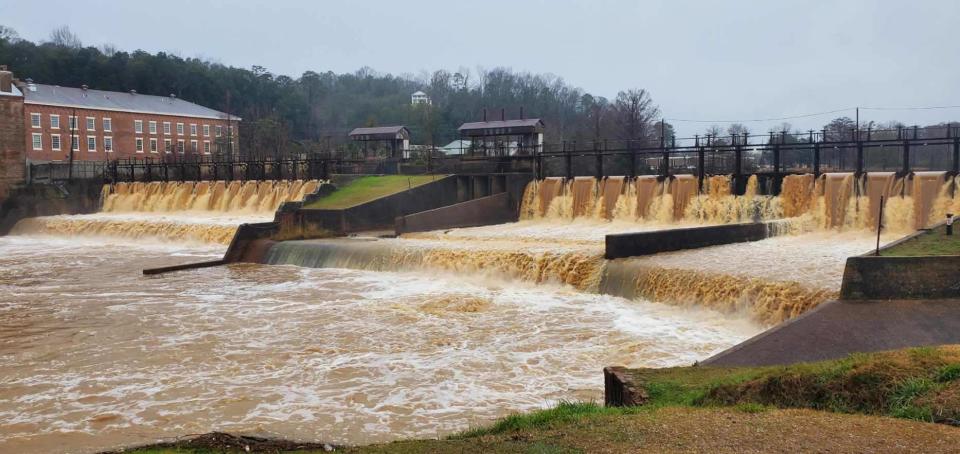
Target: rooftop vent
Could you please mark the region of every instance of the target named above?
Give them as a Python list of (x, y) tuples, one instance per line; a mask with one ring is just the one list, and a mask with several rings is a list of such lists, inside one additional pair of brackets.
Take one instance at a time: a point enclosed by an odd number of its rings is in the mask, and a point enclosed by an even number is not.
[(138, 92), (134, 89), (132, 89), (129, 91), (131, 95), (136, 95), (137, 93)]
[(37, 91), (37, 87), (34, 83), (31, 77), (24, 80), (27, 84), (27, 89), (32, 92), (36, 92)]
[(84, 84), (82, 86), (81, 84), (81, 89), (85, 91), (89, 89), (88, 85)]

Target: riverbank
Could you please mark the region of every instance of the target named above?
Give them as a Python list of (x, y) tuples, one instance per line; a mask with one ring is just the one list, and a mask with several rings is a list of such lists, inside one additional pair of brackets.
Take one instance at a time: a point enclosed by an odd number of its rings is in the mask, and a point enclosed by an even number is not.
[(314, 444), (299, 446), (295, 443), (207, 434), (194, 439), (124, 451), (145, 454), (236, 452), (322, 452), (333, 450), (352, 453), (407, 452), (794, 452), (807, 446), (825, 452), (950, 452), (960, 443), (960, 428), (954, 427), (960, 417), (960, 345), (852, 355), (846, 359), (781, 367), (741, 368), (684, 367), (659, 369), (638, 369), (628, 372), (636, 391), (642, 395), (642, 406), (606, 407), (589, 403), (564, 403), (555, 408), (507, 417), (487, 427), (468, 431), (440, 440), (413, 440), (353, 447)]

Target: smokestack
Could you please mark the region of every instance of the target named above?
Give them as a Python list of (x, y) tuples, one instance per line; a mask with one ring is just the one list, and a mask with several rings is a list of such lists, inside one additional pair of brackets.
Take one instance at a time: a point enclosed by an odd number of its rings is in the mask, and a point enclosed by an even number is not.
[(7, 68), (4, 64), (4, 66), (0, 66), (0, 92), (7, 93), (12, 93), (13, 73), (7, 70)]
[(501, 121), (505, 121), (505, 108), (502, 108), (501, 111)]

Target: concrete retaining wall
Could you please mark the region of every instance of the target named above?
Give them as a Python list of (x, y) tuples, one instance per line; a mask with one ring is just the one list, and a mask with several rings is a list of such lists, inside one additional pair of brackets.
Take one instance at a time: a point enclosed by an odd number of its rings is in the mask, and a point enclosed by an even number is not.
[(699, 248), (734, 243), (756, 241), (780, 234), (786, 231), (782, 226), (783, 221), (771, 221), (767, 222), (724, 225), (655, 231), (606, 235), (605, 259), (612, 259), (646, 255), (664, 252)]
[(97, 212), (100, 207), (100, 196), (103, 185), (98, 181), (76, 181), (71, 183), (59, 184), (35, 184), (14, 188), (0, 206), (0, 235), (6, 235), (18, 221), (25, 218), (66, 214), (87, 214)]
[(518, 221), (519, 209), (512, 201), (511, 194), (504, 192), (497, 194), (405, 216), (397, 217), (395, 223), (395, 230), (396, 234), (452, 228), (469, 227)]
[(956, 298), (960, 297), (960, 256), (897, 257), (893, 256), (859, 256), (847, 258), (841, 290), (841, 299), (850, 300), (877, 299), (907, 299)]

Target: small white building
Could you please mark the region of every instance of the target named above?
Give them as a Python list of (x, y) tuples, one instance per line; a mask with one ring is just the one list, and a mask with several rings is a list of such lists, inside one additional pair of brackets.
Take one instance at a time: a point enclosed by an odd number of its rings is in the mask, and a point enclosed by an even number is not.
[(422, 104), (431, 105), (432, 101), (428, 95), (422, 91), (415, 91), (411, 96), (411, 105), (417, 105)]

